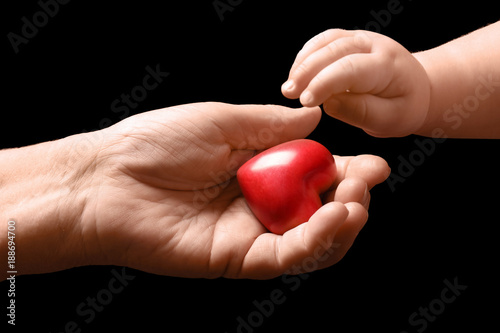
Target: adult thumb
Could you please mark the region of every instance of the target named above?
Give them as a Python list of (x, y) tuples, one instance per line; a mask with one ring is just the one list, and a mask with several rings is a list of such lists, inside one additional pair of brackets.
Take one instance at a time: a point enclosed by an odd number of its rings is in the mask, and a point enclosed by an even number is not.
[(263, 150), (284, 142), (296, 139), (304, 138), (308, 135), (315, 129), (319, 122), (321, 117), (321, 109), (318, 107), (304, 107), (296, 109), (275, 105), (231, 105), (232, 118), (230, 123), (220, 123), (219, 125), (228, 128), (238, 128), (240, 131), (228, 131), (232, 134), (227, 137), (228, 142), (234, 149), (243, 150)]

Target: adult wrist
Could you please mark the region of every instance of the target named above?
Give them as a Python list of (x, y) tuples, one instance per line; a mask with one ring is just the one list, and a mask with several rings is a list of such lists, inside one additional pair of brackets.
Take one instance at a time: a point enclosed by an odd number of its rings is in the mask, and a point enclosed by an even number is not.
[(82, 148), (78, 154), (78, 142), (82, 142), (83, 134), (55, 141), (47, 142), (31, 146), (0, 151), (0, 185), (2, 192), (0, 199), (0, 225), (4, 226), (0, 242), (2, 249), (7, 247), (7, 221), (15, 221), (16, 227), (16, 269), (18, 275), (49, 272), (87, 264), (87, 257), (83, 234), (81, 218), (92, 190), (93, 172), (97, 154), (96, 145), (88, 145), (84, 154)]

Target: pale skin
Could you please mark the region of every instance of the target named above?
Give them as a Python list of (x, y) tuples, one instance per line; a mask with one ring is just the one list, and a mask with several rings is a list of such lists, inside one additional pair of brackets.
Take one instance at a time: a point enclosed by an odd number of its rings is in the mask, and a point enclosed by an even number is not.
[[(318, 125), (322, 111), (317, 107), (297, 109), (268, 105), (231, 105), (219, 103), (199, 103), (156, 110), (136, 115), (105, 129), (26, 147), (0, 151), (0, 218), (2, 222), (0, 248), (7, 254), (7, 221), (15, 221), (16, 270), (18, 275), (50, 272), (86, 265), (121, 265), (161, 275), (211, 278), (220, 277), (266, 279), (286, 273), (294, 274), (329, 267), (343, 258), (367, 220), (371, 188), (389, 177), (390, 169), (383, 159), (370, 155), (351, 157), (334, 156), (338, 170), (337, 180), (324, 198), (324, 205), (308, 221), (282, 235), (270, 234), (252, 214), (240, 192), (235, 175), (239, 166), (259, 151), (286, 141), (305, 137)], [(5, 280), (8, 269), (6, 260), (2, 260), (0, 268)]]
[(369, 134), (379, 137), (399, 137), (415, 134), (433, 137), (476, 138), (500, 138), (500, 46), (500, 21), (433, 49), (412, 54), (400, 44), (388, 37), (368, 31), (351, 31), (336, 29), (328, 30), (314, 37), (300, 50), (290, 71), (288, 80), (282, 85), (282, 93), (289, 98), (299, 98), (304, 107), (322, 105), (326, 113), (340, 120), (362, 129)]

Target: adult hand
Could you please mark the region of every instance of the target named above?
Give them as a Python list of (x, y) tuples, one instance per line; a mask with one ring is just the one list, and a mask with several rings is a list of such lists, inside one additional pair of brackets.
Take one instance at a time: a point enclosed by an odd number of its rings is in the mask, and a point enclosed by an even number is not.
[[(295, 273), (330, 266), (343, 256), (366, 221), (369, 198), (368, 189), (385, 179), (390, 172), (384, 160), (375, 156), (337, 157), (338, 177), (322, 208), (315, 213), (309, 221), (281, 235), (270, 234), (253, 215), (242, 196), (235, 177), (237, 169), (257, 152), (285, 141), (305, 137), (315, 128), (321, 116), (320, 108), (304, 108), (296, 110), (278, 106), (232, 105), (217, 103), (199, 103), (151, 111), (133, 116), (109, 128), (96, 132), (78, 135), (50, 143), (2, 152), (13, 157), (11, 161), (21, 160), (20, 156), (37, 160), (35, 171), (28, 174), (44, 175), (21, 187), (9, 183), (6, 189), (15, 194), (27, 186), (38, 199), (30, 202), (28, 209), (16, 203), (14, 194), (7, 208), (10, 215), (23, 230), (20, 234), (19, 257), (22, 262), (19, 273), (38, 273), (85, 265), (101, 264), (126, 266), (157, 274), (186, 277), (270, 278), (285, 273)], [(318, 264), (312, 266), (303, 264), (311, 259)]]
[(158, 110), (132, 117), (111, 128), (107, 139), (100, 152), (101, 163), (93, 177), (100, 180), (89, 211), (83, 220), (88, 231), (95, 235), (92, 247), (99, 250), (98, 257), (107, 258), (107, 263), (127, 266), (159, 274), (187, 277), (270, 278), (299, 267), (305, 258), (331, 253), (330, 249), (335, 246), (335, 253), (327, 259), (317, 258), (323, 266), (333, 264), (345, 253), (367, 218), (368, 188), (384, 180), (388, 173), (386, 162), (377, 157), (337, 158), (339, 173), (335, 190), (329, 198), (329, 202), (306, 223), (280, 236), (269, 233), (252, 214), (242, 196), (235, 177), (237, 169), (258, 151), (289, 140), (305, 137), (315, 128), (321, 116), (319, 108), (307, 108), (295, 110), (277, 106), (240, 106), (215, 103), (200, 103)]

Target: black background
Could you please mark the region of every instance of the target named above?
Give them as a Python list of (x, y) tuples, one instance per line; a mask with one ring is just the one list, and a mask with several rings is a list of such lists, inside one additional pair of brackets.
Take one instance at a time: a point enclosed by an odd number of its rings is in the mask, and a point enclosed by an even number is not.
[[(498, 160), (499, 140), (449, 140), (435, 145), (435, 149), (393, 192), (386, 182), (373, 189), (369, 221), (344, 259), (333, 267), (304, 276), (300, 284), (278, 278), (269, 281), (184, 279), (158, 276), (130, 269), (125, 272), (136, 277), (88, 324), (76, 311), (77, 306), (108, 286), (114, 267), (83, 267), (50, 274), (17, 277), (16, 326), (20, 332), (30, 328), (40, 332), (62, 332), (67, 322), (75, 321), (83, 332), (120, 332), (142, 327), (141, 331), (237, 332), (239, 317), (247, 319), (256, 309), (254, 301), (263, 302), (275, 288), (283, 293), (285, 300), (253, 330), (257, 332), (362, 332), (375, 330), (386, 332), (416, 332), (423, 325), (411, 326), (408, 317), (440, 296), (446, 279), (468, 287), (465, 291), (425, 328), (425, 332), (452, 332), (458, 329), (473, 328), (478, 331), (497, 327), (498, 299), (498, 258), (497, 241), (499, 169)], [(296, 53), (309, 38), (329, 28), (364, 28), (390, 1), (232, 1), (234, 10), (225, 12), (222, 22), (211, 1), (145, 1), (125, 2), (72, 1), (60, 7), (58, 13), (15, 53), (6, 35), (10, 32), (20, 34), (23, 15), (30, 19), (41, 7), (33, 1), (4, 2), (2, 12), (4, 59), (0, 148), (16, 147), (101, 128), (105, 124), (120, 121), (121, 113), (111, 112), (111, 102), (143, 81), (146, 65), (171, 73), (131, 114), (168, 106), (201, 101), (219, 101), (231, 103), (270, 103), (298, 107), (298, 102), (285, 99), (280, 92)], [(401, 0), (402, 11), (380, 26), (380, 32), (393, 38), (412, 51), (431, 48), (497, 20), (499, 16), (496, 2), (419, 1)], [(376, 154), (385, 158), (397, 173), (402, 158), (407, 159), (417, 148), (415, 136), (393, 139), (378, 139), (325, 116), (311, 138), (320, 141), (334, 153), (342, 155)], [(8, 284), (2, 281), (0, 288), (1, 299), (7, 299)], [(7, 320), (4, 300), (0, 318)]]

